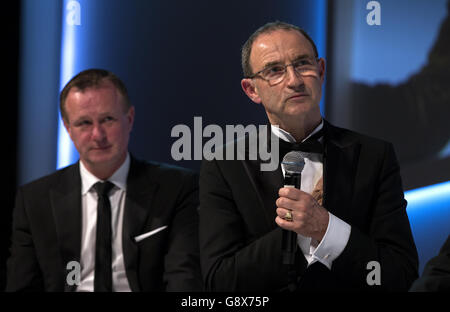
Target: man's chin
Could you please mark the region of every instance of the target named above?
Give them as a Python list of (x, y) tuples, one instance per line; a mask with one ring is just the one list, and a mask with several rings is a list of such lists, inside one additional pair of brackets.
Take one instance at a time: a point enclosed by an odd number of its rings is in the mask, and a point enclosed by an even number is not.
[(101, 165), (110, 163), (114, 157), (110, 150), (91, 150), (87, 158), (88, 162), (94, 165)]
[(311, 106), (308, 104), (310, 103), (296, 103), (293, 105), (288, 105), (285, 110), (285, 116), (294, 117), (299, 117), (304, 115), (307, 114), (312, 111)]

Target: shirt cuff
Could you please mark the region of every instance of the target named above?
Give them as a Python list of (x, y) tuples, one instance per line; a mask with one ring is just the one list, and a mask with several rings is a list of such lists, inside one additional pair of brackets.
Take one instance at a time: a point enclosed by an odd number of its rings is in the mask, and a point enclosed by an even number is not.
[(326, 232), (320, 243), (316, 248), (310, 243), (308, 255), (305, 254), (305, 248), (302, 249), (308, 262), (308, 266), (318, 261), (325, 265), (329, 269), (331, 270), (332, 263), (342, 252), (346, 246), (350, 237), (351, 227), (350, 225), (329, 212), (329, 221)]

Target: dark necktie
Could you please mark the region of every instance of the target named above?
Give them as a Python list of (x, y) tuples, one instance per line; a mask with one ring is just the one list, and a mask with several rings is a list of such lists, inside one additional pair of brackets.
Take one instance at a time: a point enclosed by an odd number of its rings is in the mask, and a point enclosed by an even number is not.
[(299, 143), (295, 142), (296, 143), (287, 142), (279, 138), (280, 159), (281, 161), (288, 152), (293, 151), (300, 151), (308, 153), (316, 153), (323, 154), (323, 144), (318, 141), (323, 135), (323, 128), (303, 142)]
[(114, 186), (111, 182), (107, 181), (105, 182), (97, 182), (94, 187), (98, 195), (97, 215), (96, 238), (95, 268), (94, 289), (95, 292), (112, 292), (112, 240), (111, 217), (111, 206), (108, 194)]

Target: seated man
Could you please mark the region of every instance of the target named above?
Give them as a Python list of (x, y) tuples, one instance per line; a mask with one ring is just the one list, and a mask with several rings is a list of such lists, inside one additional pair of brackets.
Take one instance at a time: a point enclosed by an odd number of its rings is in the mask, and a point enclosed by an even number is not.
[(60, 107), (63, 122), (80, 156), (80, 160), (74, 164), (19, 188), (14, 209), (11, 254), (7, 264), (7, 291), (196, 291), (202, 289), (198, 259), (197, 209), (198, 203), (198, 187), (196, 175), (186, 170), (178, 169), (166, 165), (139, 161), (128, 153), (128, 143), (134, 120), (135, 108), (131, 106), (125, 86), (117, 76), (105, 70), (93, 69), (81, 72), (70, 81), (61, 92)]
[(416, 280), (411, 287), (410, 292), (425, 292), (450, 291), (450, 234), (442, 247), (438, 255), (428, 261), (425, 266), (424, 271), (421, 277)]
[[(274, 147), (271, 153), (278, 153), (280, 161), (289, 152), (296, 150), (302, 153), (305, 165), (301, 177), (301, 188), (283, 187), (283, 172), (279, 165), (275, 171), (261, 171), (262, 159), (252, 160), (247, 153), (244, 160), (203, 160), (200, 176), (200, 248), (202, 271), (206, 289), (214, 291), (351, 290), (398, 290), (407, 291), (417, 276), (418, 258), (407, 215), (398, 164), (392, 144), (331, 125), (321, 117), (319, 105), (325, 74), (325, 60), (319, 57), (314, 42), (301, 28), (285, 23), (277, 22), (264, 25), (249, 38), (242, 49), (242, 63), (245, 78), (241, 82), (243, 90), (252, 101), (263, 106), (271, 126), (266, 144), (271, 148), (271, 136), (279, 138), (279, 149)], [(294, 247), (298, 246), (292, 263), (284, 262), (283, 244), (286, 231), (294, 236)], [(223, 147), (239, 149), (238, 142)]]

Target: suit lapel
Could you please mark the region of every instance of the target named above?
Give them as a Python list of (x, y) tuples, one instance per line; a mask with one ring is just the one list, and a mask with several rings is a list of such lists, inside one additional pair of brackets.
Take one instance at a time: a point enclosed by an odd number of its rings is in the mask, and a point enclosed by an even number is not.
[[(357, 165), (359, 157), (360, 145), (351, 137), (345, 134), (343, 130), (333, 126), (324, 119), (324, 142), (325, 146), (324, 153), (324, 207), (332, 213), (343, 220), (347, 219), (347, 207), (352, 198)], [(260, 166), (263, 162), (258, 155), (257, 160), (248, 160), (247, 156), (243, 162), (247, 175), (250, 180), (258, 199), (258, 206), (265, 215), (266, 226), (268, 226), (272, 229), (276, 215), (276, 207), (275, 202), (278, 197), (278, 189), (283, 186), (283, 175), (279, 165), (275, 171), (262, 171)], [(260, 144), (259, 148), (267, 151), (274, 152), (271, 148), (271, 140), (263, 140)], [(274, 139), (269, 125), (267, 129), (266, 137)], [(262, 134), (259, 132), (258, 137)]]
[[(256, 160), (248, 160), (248, 148), (246, 154), (246, 159), (243, 163), (246, 170), (247, 175), (250, 180), (259, 202), (258, 209), (264, 214), (266, 223), (264, 225), (266, 228), (273, 229), (275, 225), (276, 211), (276, 207), (275, 202), (278, 197), (278, 191), (283, 185), (283, 177), (280, 166), (278, 165), (276, 170), (270, 171), (261, 171), (261, 164), (270, 162), (270, 160), (261, 160), (259, 152)], [(259, 142), (258, 151), (270, 152), (273, 160), (273, 151), (271, 148), (271, 139), (275, 139), (271, 132), (270, 125), (267, 125), (267, 129), (261, 130), (258, 134), (258, 138), (262, 138)], [(245, 146), (249, 148), (251, 144), (256, 144), (256, 142), (250, 142)]]
[[(50, 189), (50, 195), (51, 205), (53, 212), (58, 240), (59, 248), (63, 262), (62, 265), (63, 272), (67, 272), (66, 267), (70, 261), (76, 261), (80, 264), (81, 242), (81, 229), (82, 225), (81, 206), (81, 179), (79, 169), (79, 162), (65, 170), (54, 188)], [(75, 287), (68, 286), (65, 282), (65, 291), (74, 291)]]
[(325, 143), (324, 158), (324, 207), (329, 211), (338, 217), (344, 220), (348, 220), (348, 214), (349, 204), (352, 198), (357, 165), (360, 151), (360, 144), (359, 144), (344, 134), (342, 130), (331, 125), (326, 120), (324, 126), (325, 127), (324, 138)]
[(130, 169), (127, 180), (127, 193), (126, 197), (123, 221), (123, 227), (122, 246), (124, 255), (124, 259), (127, 277), (132, 291), (140, 291), (138, 275), (138, 248), (133, 238), (142, 233), (143, 227), (147, 222), (149, 211), (157, 186), (156, 174), (147, 176), (143, 168), (144, 164), (131, 157)]
[[(154, 194), (157, 189), (157, 179), (156, 174), (147, 176), (144, 172), (143, 164), (131, 157), (130, 169), (127, 180), (127, 192), (124, 209), (122, 243), (126, 272), (130, 287), (134, 291), (139, 291), (140, 289), (138, 278), (138, 248), (133, 238), (142, 233), (142, 230), (147, 221), (149, 212), (148, 208), (151, 204)], [(60, 252), (63, 261), (62, 266), (63, 271), (66, 272), (66, 265), (71, 261), (76, 261), (80, 264), (81, 250), (81, 236), (82, 222), (81, 199), (81, 179), (79, 169), (79, 163), (68, 168), (62, 174), (55, 186), (50, 191), (50, 199), (54, 217)], [(65, 291), (73, 291), (77, 288), (69, 286), (65, 283)]]

